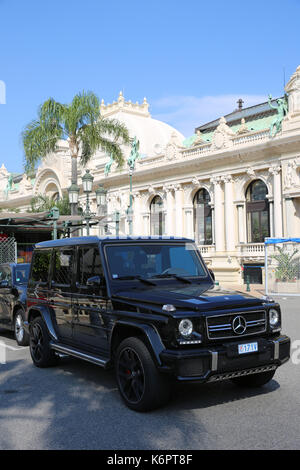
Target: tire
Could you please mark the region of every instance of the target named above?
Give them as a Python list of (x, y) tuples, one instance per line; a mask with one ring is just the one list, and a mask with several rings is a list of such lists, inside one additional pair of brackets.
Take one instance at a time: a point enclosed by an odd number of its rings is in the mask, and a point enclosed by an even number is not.
[(23, 321), (23, 311), (20, 309), (15, 313), (14, 318), (14, 336), (16, 341), (18, 345), (23, 346), (28, 346), (29, 344), (29, 334), (25, 331)]
[(30, 324), (30, 352), (32, 360), (35, 366), (43, 368), (49, 367), (57, 364), (58, 358), (54, 351), (50, 347), (50, 339), (47, 328), (44, 321), (41, 317), (36, 317)]
[(231, 381), (236, 385), (243, 387), (260, 387), (266, 384), (270, 381), (271, 381), (276, 371), (277, 370), (274, 370), (266, 372), (245, 376), (243, 377), (239, 377), (231, 379)]
[(135, 337), (129, 337), (122, 341), (117, 350), (115, 361), (115, 368), (116, 378), (120, 394), (127, 407), (136, 411), (144, 412), (152, 410), (160, 407), (168, 402), (170, 397), (170, 382), (157, 369), (149, 351), (143, 341)]

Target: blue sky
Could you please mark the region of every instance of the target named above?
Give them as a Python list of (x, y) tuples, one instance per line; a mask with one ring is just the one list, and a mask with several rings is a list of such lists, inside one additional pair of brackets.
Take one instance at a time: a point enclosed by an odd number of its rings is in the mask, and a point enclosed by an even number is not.
[(164, 120), (178, 129), (186, 136), (191, 135), (196, 126), (234, 110), (238, 98), (243, 97), (246, 107), (265, 100), (269, 92), (275, 97), (283, 94), (283, 68), (288, 79), (300, 63), (300, 43), (299, 36), (300, 0), (254, 0), (250, 2), (215, 0), (158, 0), (145, 1), (59, 0), (0, 0), (0, 103), (3, 103), (3, 83), (6, 89), (6, 104), (0, 104), (0, 164), (4, 163), (8, 170), (14, 172), (23, 171), (23, 154), (20, 135), (25, 125), (36, 116), (37, 107), (50, 96), (61, 102), (69, 102), (77, 91), (92, 90), (107, 102), (115, 101), (120, 90), (124, 91), (125, 99), (141, 102), (145, 95), (150, 105), (150, 111), (153, 117)]

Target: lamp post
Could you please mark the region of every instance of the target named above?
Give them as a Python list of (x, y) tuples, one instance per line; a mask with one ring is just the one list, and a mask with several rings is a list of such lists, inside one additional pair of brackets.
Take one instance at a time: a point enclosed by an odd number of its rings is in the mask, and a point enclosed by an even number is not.
[[(107, 192), (104, 188), (102, 184), (99, 184), (99, 186), (96, 190), (96, 199), (98, 210), (99, 215), (107, 216), (107, 202), (106, 200)], [(107, 224), (104, 228), (104, 233), (107, 233)], [(101, 226), (101, 235), (103, 232), (103, 230)]]
[(131, 152), (129, 157), (127, 161), (129, 169), (130, 186), (130, 190), (129, 205), (127, 211), (128, 220), (129, 228), (129, 235), (132, 235), (133, 231), (133, 211), (132, 207), (133, 203), (132, 186), (132, 180), (133, 174), (135, 167), (135, 161), (140, 157), (139, 150), (140, 144), (136, 137), (134, 137), (134, 138), (131, 145)]
[(132, 235), (133, 231), (133, 210), (132, 208), (133, 204), (132, 185), (132, 179), (134, 168), (130, 166), (129, 171), (130, 183), (130, 187), (129, 206), (127, 212), (129, 228), (129, 235)]
[(94, 178), (90, 173), (90, 170), (86, 169), (86, 172), (82, 178), (82, 180), (83, 190), (86, 195), (86, 207), (83, 213), (83, 217), (86, 222), (87, 236), (89, 236), (90, 232), (90, 221), (93, 215), (95, 215), (91, 212), (90, 208), (89, 195), (92, 191), (92, 187)]
[(72, 183), (70, 187), (68, 189), (69, 201), (72, 206), (70, 207), (74, 207), (74, 204), (78, 204), (79, 193), (80, 189), (79, 186), (74, 183)]
[[(68, 190), (69, 201), (71, 206), (71, 215), (77, 215), (77, 211), (79, 195), (80, 188), (79, 187), (76, 183), (72, 183)], [(76, 230), (73, 234), (76, 236)]]

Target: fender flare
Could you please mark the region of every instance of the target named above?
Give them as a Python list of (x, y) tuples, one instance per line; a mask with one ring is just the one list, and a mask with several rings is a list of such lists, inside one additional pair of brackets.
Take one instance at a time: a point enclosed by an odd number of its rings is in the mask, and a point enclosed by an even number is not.
[[(116, 330), (119, 327), (125, 326), (134, 328), (139, 330), (146, 336), (148, 343), (151, 348), (150, 352), (154, 357), (158, 365), (161, 366), (162, 362), (160, 357), (160, 353), (165, 350), (165, 347), (156, 328), (152, 325), (142, 323), (138, 323), (132, 322), (125, 320), (118, 320), (115, 324), (112, 330), (110, 338), (110, 348), (112, 348), (113, 340), (114, 335)], [(112, 349), (111, 351), (111, 357), (112, 355)]]
[(28, 320), (27, 325), (29, 329), (30, 321), (30, 312), (33, 311), (39, 311), (39, 312), (45, 323), (49, 334), (52, 340), (58, 341), (58, 339), (53, 323), (50, 311), (47, 307), (39, 305), (35, 305), (31, 308), (29, 308), (27, 315)]

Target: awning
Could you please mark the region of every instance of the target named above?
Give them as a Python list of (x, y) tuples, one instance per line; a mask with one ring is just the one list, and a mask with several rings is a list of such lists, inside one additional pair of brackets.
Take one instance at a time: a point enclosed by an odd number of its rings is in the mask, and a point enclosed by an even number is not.
[(264, 243), (266, 244), (264, 245), (273, 244), (283, 243), (290, 242), (295, 242), (300, 243), (300, 238), (266, 238)]

